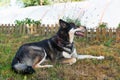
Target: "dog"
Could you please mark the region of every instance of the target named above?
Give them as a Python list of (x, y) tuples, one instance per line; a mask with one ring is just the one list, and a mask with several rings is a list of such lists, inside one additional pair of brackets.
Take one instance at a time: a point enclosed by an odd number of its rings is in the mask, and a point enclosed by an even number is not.
[(59, 23), (60, 26), (58, 32), (53, 36), (51, 38), (47, 39), (37, 42), (30, 43), (24, 44), (19, 48), (15, 56), (12, 61), (12, 63), (11, 65), (13, 70), (18, 73), (27, 74), (31, 74), (35, 72), (35, 70), (33, 69), (38, 68), (53, 67), (53, 65), (43, 65), (41, 64), (47, 60), (49, 60), (54, 63), (57, 62), (64, 64), (68, 64), (70, 65), (74, 64), (77, 60), (77, 59), (92, 58), (96, 58), (101, 59), (101, 57), (95, 57), (90, 55), (86, 55), (82, 56), (77, 54), (76, 49), (74, 45), (74, 35), (84, 37), (84, 33), (86, 29), (86, 27), (82, 26), (81, 27), (77, 27), (74, 23), (69, 23), (61, 19), (60, 18)]

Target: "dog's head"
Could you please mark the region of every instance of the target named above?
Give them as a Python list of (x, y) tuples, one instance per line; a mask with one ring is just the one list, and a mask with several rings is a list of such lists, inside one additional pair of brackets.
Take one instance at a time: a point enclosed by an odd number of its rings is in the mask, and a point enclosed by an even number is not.
[(74, 23), (69, 23), (64, 21), (60, 19), (59, 21), (60, 27), (60, 28), (57, 34), (58, 34), (60, 38), (64, 39), (64, 40), (69, 42), (72, 43), (74, 38), (74, 35), (78, 36), (82, 36), (83, 38), (84, 34), (84, 31), (87, 29), (83, 26), (79, 26), (81, 27), (76, 26)]

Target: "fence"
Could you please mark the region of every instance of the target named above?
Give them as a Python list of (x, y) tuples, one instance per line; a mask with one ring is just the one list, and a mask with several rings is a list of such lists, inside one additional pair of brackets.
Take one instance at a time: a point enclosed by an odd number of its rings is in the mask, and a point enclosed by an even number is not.
[[(8, 34), (12, 35), (12, 34), (27, 35), (34, 35), (38, 34), (40, 36), (54, 35), (57, 31), (59, 27), (59, 26), (58, 24), (54, 25), (21, 25), (19, 26), (15, 25), (11, 24), (13, 25), (8, 24), (8, 25), (6, 24), (4, 25), (0, 25), (0, 34)], [(111, 29), (105, 28), (97, 28), (95, 29), (88, 29), (86, 30), (84, 39), (86, 39), (88, 41), (104, 41), (112, 39), (116, 42), (120, 42), (120, 29), (116, 29), (112, 28), (114, 29), (110, 28)]]
[(0, 33), (3, 34), (19, 34), (24, 35), (29, 34), (33, 35), (31, 34), (35, 35), (33, 34), (45, 35), (46, 37), (47, 34), (51, 34), (56, 33), (58, 29), (58, 25), (57, 24), (55, 25), (20, 25), (18, 26), (13, 24), (9, 25), (11, 24), (6, 25), (8, 24), (3, 24), (1, 25), (0, 26)]
[(120, 42), (120, 29), (111, 28), (107, 29), (109, 28), (97, 28), (95, 29), (87, 29), (86, 32), (86, 38), (90, 40), (91, 41), (101, 41), (99, 42), (103, 41), (101, 42), (109, 40), (113, 40), (117, 42)]

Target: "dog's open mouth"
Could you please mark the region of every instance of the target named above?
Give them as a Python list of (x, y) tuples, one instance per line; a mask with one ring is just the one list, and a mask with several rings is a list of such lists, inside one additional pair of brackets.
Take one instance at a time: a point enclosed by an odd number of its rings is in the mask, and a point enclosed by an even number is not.
[(78, 36), (84, 37), (84, 32), (78, 31), (77, 32), (76, 30), (75, 35)]

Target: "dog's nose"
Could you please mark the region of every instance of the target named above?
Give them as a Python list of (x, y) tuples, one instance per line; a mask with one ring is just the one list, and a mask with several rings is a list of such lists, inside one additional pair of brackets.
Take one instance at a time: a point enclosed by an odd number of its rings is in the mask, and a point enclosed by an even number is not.
[(84, 29), (86, 29), (86, 26), (83, 26)]

